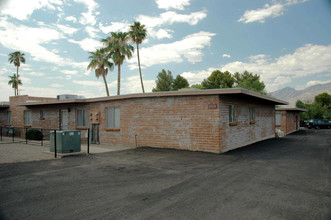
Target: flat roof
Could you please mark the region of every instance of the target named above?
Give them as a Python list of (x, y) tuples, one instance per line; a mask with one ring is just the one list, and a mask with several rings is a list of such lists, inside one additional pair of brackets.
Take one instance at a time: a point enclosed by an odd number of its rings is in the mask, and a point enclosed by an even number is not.
[(307, 112), (308, 110), (302, 108), (298, 108), (294, 107), (296, 108), (292, 107), (294, 108), (277, 108), (276, 111), (296, 111), (303, 112)]
[(270, 102), (276, 105), (287, 105), (288, 102), (281, 100), (268, 96), (259, 94), (259, 93), (240, 88), (232, 88), (228, 89), (214, 89), (206, 90), (172, 91), (166, 92), (144, 93), (140, 93), (123, 95), (115, 96), (104, 97), (83, 99), (67, 100), (58, 100), (42, 102), (28, 103), (23, 103), (19, 105), (32, 107), (33, 106), (49, 105), (64, 104), (79, 104), (99, 102), (115, 100), (132, 99), (142, 98), (163, 97), (191, 96), (214, 95), (239, 95), (251, 97), (259, 99), (266, 102)]

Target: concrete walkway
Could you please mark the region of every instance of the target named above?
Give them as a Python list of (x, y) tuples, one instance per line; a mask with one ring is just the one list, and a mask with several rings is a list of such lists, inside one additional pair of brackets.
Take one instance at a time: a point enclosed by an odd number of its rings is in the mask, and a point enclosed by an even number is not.
[[(40, 146), (40, 142), (30, 142), (27, 145), (22, 139), (22, 143), (12, 143), (7, 140), (3, 140), (5, 141), (0, 141), (0, 163), (13, 163), (20, 162), (35, 161), (56, 159), (54, 156), (54, 152), (49, 152), (49, 143), (45, 142), (44, 146)], [(131, 149), (135, 148), (135, 145), (106, 144), (90, 144), (90, 154), (95, 154), (115, 151), (119, 151)], [(87, 154), (87, 145), (82, 143), (81, 148), (81, 152), (72, 153), (64, 154), (57, 154), (58, 158), (66, 156), (81, 154)]]

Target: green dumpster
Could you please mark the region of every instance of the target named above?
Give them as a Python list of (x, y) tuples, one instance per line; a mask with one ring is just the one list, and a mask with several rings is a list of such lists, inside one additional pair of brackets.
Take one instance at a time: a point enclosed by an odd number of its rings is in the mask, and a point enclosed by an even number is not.
[[(79, 131), (72, 130), (69, 130), (65, 131), (56, 131), (56, 145), (57, 153), (63, 153), (80, 152), (81, 150), (81, 132)], [(50, 135), (50, 152), (54, 152), (55, 141), (54, 140), (54, 130)]]

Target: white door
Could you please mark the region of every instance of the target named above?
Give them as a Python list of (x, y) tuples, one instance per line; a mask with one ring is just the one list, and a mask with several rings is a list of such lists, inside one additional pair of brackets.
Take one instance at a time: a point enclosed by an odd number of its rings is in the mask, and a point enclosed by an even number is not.
[(60, 129), (63, 130), (68, 130), (68, 109), (61, 109), (61, 114), (60, 125)]

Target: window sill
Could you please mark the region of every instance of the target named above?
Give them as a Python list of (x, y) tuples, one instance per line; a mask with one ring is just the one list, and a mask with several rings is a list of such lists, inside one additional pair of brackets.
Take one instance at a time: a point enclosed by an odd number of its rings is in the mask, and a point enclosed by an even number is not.
[(11, 124), (6, 124), (3, 126), (11, 126)]
[(274, 125), (277, 127), (281, 127), (281, 125)]
[(120, 131), (120, 128), (105, 128), (106, 131)]
[(24, 125), (23, 127), (27, 128), (31, 128), (33, 126), (31, 125)]
[(256, 124), (256, 122), (255, 121), (251, 121), (250, 124)]
[(228, 124), (230, 125), (228, 126), (237, 126), (238, 124), (238, 122), (233, 122)]
[(76, 130), (87, 130), (89, 128), (87, 127), (76, 127)]
[(45, 118), (40, 118), (40, 120), (45, 120)]

